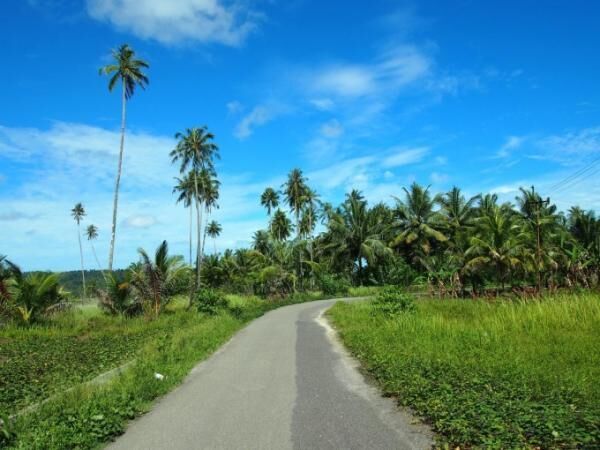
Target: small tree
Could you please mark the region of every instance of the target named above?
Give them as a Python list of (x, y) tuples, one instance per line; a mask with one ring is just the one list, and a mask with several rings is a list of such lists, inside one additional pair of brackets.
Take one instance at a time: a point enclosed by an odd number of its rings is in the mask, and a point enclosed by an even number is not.
[(164, 240), (157, 249), (152, 260), (143, 248), (138, 249), (141, 259), (140, 263), (132, 274), (131, 282), (135, 289), (140, 302), (146, 315), (150, 317), (157, 317), (169, 301), (171, 296), (174, 292), (175, 284), (182, 271), (190, 270), (185, 266), (183, 256), (168, 256), (168, 243)]

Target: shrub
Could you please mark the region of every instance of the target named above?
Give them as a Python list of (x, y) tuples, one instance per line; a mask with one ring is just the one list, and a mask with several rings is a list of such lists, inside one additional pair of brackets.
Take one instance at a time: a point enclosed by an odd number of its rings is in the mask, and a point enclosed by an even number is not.
[(126, 273), (123, 277), (111, 274), (107, 274), (105, 280), (106, 285), (105, 289), (97, 289), (96, 294), (99, 300), (99, 307), (105, 312), (112, 315), (121, 315), (132, 316), (141, 313), (141, 304), (134, 299), (131, 291), (130, 274)]
[(376, 296), (373, 302), (374, 306), (374, 312), (389, 316), (394, 316), (401, 313), (408, 313), (415, 310), (415, 304), (412, 296), (404, 292), (397, 287), (387, 287), (380, 291)]
[(198, 292), (195, 299), (196, 307), (199, 312), (211, 315), (216, 315), (221, 310), (228, 309), (228, 303), (226, 299), (219, 291), (209, 288), (204, 288)]
[(255, 289), (257, 293), (267, 298), (283, 298), (289, 295), (295, 291), (296, 278), (295, 275), (278, 266), (268, 266), (261, 270), (256, 277)]
[(324, 274), (319, 277), (319, 282), (321, 291), (326, 295), (333, 295), (340, 294), (344, 295), (348, 294), (350, 287), (350, 283), (345, 279), (340, 277), (336, 277), (328, 274)]

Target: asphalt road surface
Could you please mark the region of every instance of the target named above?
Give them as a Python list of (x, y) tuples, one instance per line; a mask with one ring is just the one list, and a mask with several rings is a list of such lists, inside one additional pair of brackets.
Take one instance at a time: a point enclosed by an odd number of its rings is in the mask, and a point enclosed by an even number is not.
[(322, 313), (337, 300), (327, 300), (289, 306), (272, 311), (248, 325), (214, 355), (194, 368), (183, 384), (156, 403), (151, 411), (132, 423), (124, 434), (107, 448), (115, 450), (196, 449), (429, 449), (433, 444), (431, 432), (406, 412), (398, 409), (392, 399), (383, 398), (376, 389), (365, 380), (358, 370), (358, 364), (341, 345)]

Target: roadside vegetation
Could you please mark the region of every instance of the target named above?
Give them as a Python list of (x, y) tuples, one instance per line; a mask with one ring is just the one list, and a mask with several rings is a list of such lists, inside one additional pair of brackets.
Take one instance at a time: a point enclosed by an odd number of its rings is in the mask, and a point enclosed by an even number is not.
[[(528, 301), (421, 300), (414, 302), (405, 294), (396, 292), (397, 301), (391, 300), (389, 291), (372, 302), (338, 303), (328, 312), (344, 343), (380, 385), (385, 393), (397, 397), (400, 404), (408, 406), (429, 423), (438, 434), (438, 445), (453, 448), (595, 448), (600, 441), (600, 345), (600, 299), (596, 293), (560, 294)], [(391, 310), (383, 306), (391, 303), (405, 305)]]

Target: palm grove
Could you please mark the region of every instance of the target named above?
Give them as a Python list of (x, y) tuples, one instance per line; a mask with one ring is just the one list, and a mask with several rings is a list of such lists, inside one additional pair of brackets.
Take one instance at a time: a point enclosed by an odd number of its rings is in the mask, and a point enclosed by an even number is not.
[[(391, 206), (385, 203), (369, 204), (362, 192), (352, 190), (337, 207), (322, 200), (300, 169), (292, 169), (281, 188), (267, 187), (258, 200), (268, 214), (268, 227), (254, 232), (252, 247), (216, 253), (216, 239), (222, 231), (221, 225), (209, 217), (218, 205), (220, 185), (214, 163), (220, 154), (214, 138), (206, 126), (189, 128), (175, 135), (176, 144), (169, 156), (181, 172), (173, 189), (177, 202), (189, 209), (188, 262), (181, 256), (169, 256), (167, 241), (161, 242), (153, 258), (139, 248), (140, 259), (124, 271), (113, 271), (116, 238), (119, 193), (125, 148), (126, 106), (138, 87), (145, 88), (150, 81), (144, 72), (150, 65), (136, 56), (132, 48), (125, 44), (112, 52), (114, 62), (100, 69), (100, 73), (109, 76), (108, 90), (121, 87), (121, 125), (107, 271), (103, 271), (92, 244), (100, 230), (90, 223), (85, 231), (104, 281), (95, 291), (102, 307), (109, 313), (159, 315), (174, 293), (189, 293), (189, 306), (206, 296), (205, 288), (280, 298), (305, 290), (319, 290), (328, 295), (345, 292), (350, 285), (421, 285), (441, 295), (460, 296), (512, 290), (571, 288), (597, 286), (600, 263), (600, 221), (593, 212), (574, 207), (564, 214), (532, 189), (522, 189), (514, 204), (500, 203), (493, 193), (468, 198), (456, 187), (445, 193), (433, 195), (428, 188), (415, 183), (402, 191)], [(15, 318), (27, 324), (68, 303), (69, 294), (61, 288), (56, 274), (25, 274), (3, 255), (0, 259), (0, 316), (5, 319)], [(87, 295), (80, 226), (86, 214), (83, 204), (77, 203), (71, 212), (76, 222), (81, 264), (83, 298)], [(206, 255), (205, 246), (207, 238), (213, 239), (213, 253)]]

